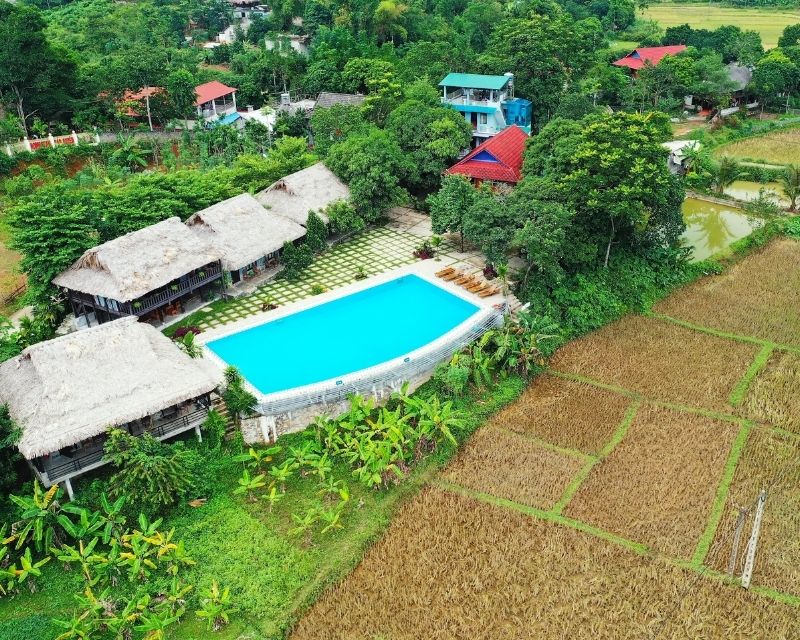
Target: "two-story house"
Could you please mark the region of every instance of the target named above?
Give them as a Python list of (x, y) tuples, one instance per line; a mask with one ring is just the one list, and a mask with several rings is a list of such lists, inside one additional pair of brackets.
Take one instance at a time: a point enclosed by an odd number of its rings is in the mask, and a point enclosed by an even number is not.
[(526, 133), (530, 133), (532, 114), (532, 103), (528, 100), (514, 96), (514, 77), (510, 72), (503, 75), (487, 75), (456, 73), (450, 73), (438, 84), (442, 89), (442, 103), (462, 113), (472, 128), (474, 146), (487, 138), (492, 137), (512, 124), (517, 126)]

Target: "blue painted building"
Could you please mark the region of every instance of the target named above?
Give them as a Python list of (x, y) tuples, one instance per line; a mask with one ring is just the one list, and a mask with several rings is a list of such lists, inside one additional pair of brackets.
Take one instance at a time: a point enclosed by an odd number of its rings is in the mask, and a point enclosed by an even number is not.
[(530, 134), (532, 114), (532, 104), (529, 100), (514, 97), (514, 81), (513, 74), (497, 75), (489, 75), (450, 73), (438, 84), (442, 89), (442, 103), (462, 112), (466, 120), (473, 128), (473, 142), (477, 144), (493, 136), (513, 124)]

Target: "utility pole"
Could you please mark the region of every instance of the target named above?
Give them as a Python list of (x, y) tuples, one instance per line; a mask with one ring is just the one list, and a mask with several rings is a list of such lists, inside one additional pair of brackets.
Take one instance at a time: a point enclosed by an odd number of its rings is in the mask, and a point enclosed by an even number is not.
[(758, 497), (753, 527), (747, 549), (744, 570), (742, 576), (742, 586), (749, 589), (753, 571), (757, 544), (762, 521), (766, 498), (766, 490), (763, 488)]
[(730, 578), (734, 576), (741, 536), (746, 517), (749, 512), (748, 508), (738, 506), (739, 513), (736, 521), (732, 548), (727, 569), (727, 573)]

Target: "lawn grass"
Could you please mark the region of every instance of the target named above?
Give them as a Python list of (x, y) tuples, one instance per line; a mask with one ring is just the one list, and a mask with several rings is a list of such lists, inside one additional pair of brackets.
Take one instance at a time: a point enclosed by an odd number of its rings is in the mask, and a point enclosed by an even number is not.
[(787, 239), (777, 239), (737, 263), (719, 275), (708, 276), (676, 292), (655, 306), (656, 312), (731, 334), (754, 337), (761, 340), (800, 346), (800, 316), (798, 312), (798, 292), (800, 288), (800, 242)]
[(490, 640), (544, 638), (728, 638), (791, 637), (795, 629), (797, 609), (709, 579), (696, 582), (690, 599), (679, 601), (680, 594), (696, 574), (647, 554), (646, 549), (623, 546), (536, 516), (534, 510), (512, 509), (437, 489), (426, 489), (400, 511), (382, 540), (367, 553), (363, 562), (346, 580), (323, 595), (294, 631), (293, 640), (376, 638), (408, 639), (425, 638)]
[(760, 33), (764, 48), (774, 48), (785, 26), (800, 22), (800, 13), (797, 9), (739, 8), (722, 6), (718, 4), (703, 3), (693, 4), (664, 2), (666, 3), (653, 3), (639, 13), (642, 18), (656, 21), (664, 28), (687, 23), (694, 28), (702, 28), (713, 30), (722, 25), (733, 25), (745, 30), (754, 30)]
[(623, 440), (602, 463), (596, 466), (564, 510), (564, 515), (583, 521), (676, 557), (689, 559), (705, 526), (718, 483), (732, 442), (740, 427), (736, 424), (717, 421), (707, 417), (645, 405), (638, 412)]
[(577, 374), (622, 387), (655, 399), (714, 410), (729, 411), (729, 395), (736, 384), (744, 375), (758, 350), (756, 345), (735, 342), (681, 327), (672, 323), (640, 316), (628, 316), (600, 330), (564, 346), (554, 356), (550, 366), (553, 370)]
[(624, 396), (583, 383), (570, 381), (547, 375), (541, 375), (532, 382), (518, 400), (500, 412), (492, 419), (491, 423), (519, 433), (535, 437), (565, 448), (575, 449), (587, 454), (596, 455), (601, 451), (622, 419), (631, 400)]
[(586, 456), (558, 450), (528, 439), (524, 436), (488, 425), (476, 432), (463, 450), (441, 475), (445, 480), (529, 506), (545, 509), (553, 507), (568, 485), (571, 479), (585, 463)]
[[(165, 520), (162, 528), (176, 528), (176, 538), (184, 541), (187, 554), (197, 562), (184, 576), (199, 592), (215, 580), (230, 588), (236, 608), (231, 625), (212, 637), (223, 639), (271, 640), (285, 637), (286, 631), (324, 589), (346, 575), (359, 561), (367, 547), (383, 533), (397, 507), (418, 491), (456, 453), (453, 447), (443, 446), (412, 469), (402, 483), (381, 491), (368, 489), (355, 480), (346, 464), (334, 467), (333, 476), (347, 482), (351, 492), (350, 507), (342, 518), (343, 528), (323, 535), (318, 530), (308, 539), (294, 537), (288, 532), (294, 525), (290, 514), (304, 512), (307, 507), (319, 504), (318, 483), (311, 478), (295, 477), (287, 483), (287, 497), (271, 511), (267, 503), (231, 494), (244, 465), (232, 461), (230, 453), (210, 454), (200, 497), (210, 497), (202, 507), (182, 506)], [(77, 575), (64, 572), (58, 563), (49, 564), (40, 582), (41, 590), (34, 594), (24, 593), (14, 598), (0, 598), (0, 636), (36, 625), (38, 629), (48, 629), (52, 618), (67, 618), (74, 606), (73, 594), (82, 588)], [(465, 425), (455, 433), (462, 441), (501, 407), (517, 398), (524, 386), (523, 379), (513, 376), (486, 390), (464, 396), (455, 401), (456, 408), (465, 411)], [(190, 603), (189, 612), (167, 637), (171, 640), (197, 640), (211, 636), (191, 611), (194, 603)], [(278, 442), (286, 448), (298, 444), (305, 434), (292, 434), (280, 437)], [(35, 640), (52, 640), (55, 634), (43, 631)], [(78, 485), (78, 500), (86, 487)]]
[[(726, 156), (753, 162), (782, 165), (784, 164), (797, 163), (800, 158), (800, 128), (790, 128), (744, 139), (726, 144), (716, 148), (713, 153), (716, 157)], [(800, 14), (797, 21), (800, 22)]]

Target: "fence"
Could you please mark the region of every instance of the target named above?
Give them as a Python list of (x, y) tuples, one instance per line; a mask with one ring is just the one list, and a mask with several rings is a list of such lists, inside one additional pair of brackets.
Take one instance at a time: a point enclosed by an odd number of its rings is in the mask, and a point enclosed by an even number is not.
[(12, 157), (17, 153), (24, 152), (33, 152), (43, 148), (51, 148), (64, 145), (75, 146), (79, 145), (82, 138), (85, 143), (92, 144), (99, 144), (100, 140), (97, 133), (77, 133), (72, 130), (72, 133), (64, 136), (54, 136), (51, 134), (44, 138), (38, 139), (31, 139), (24, 137), (22, 141), (14, 144), (8, 143), (5, 146), (6, 154)]
[(502, 325), (504, 314), (497, 310), (491, 310), (478, 321), (430, 350), (413, 359), (406, 357), (401, 363), (393, 362), (371, 368), (346, 380), (341, 380), (313, 385), (314, 389), (301, 389), (275, 393), (276, 399), (270, 399), (268, 395), (257, 407), (264, 416), (277, 416), (308, 407), (320, 404), (324, 405), (337, 403), (346, 400), (348, 396), (356, 394), (372, 394), (387, 387), (398, 388), (402, 383), (430, 373), (438, 364), (448, 359), (454, 354), (492, 328)]

